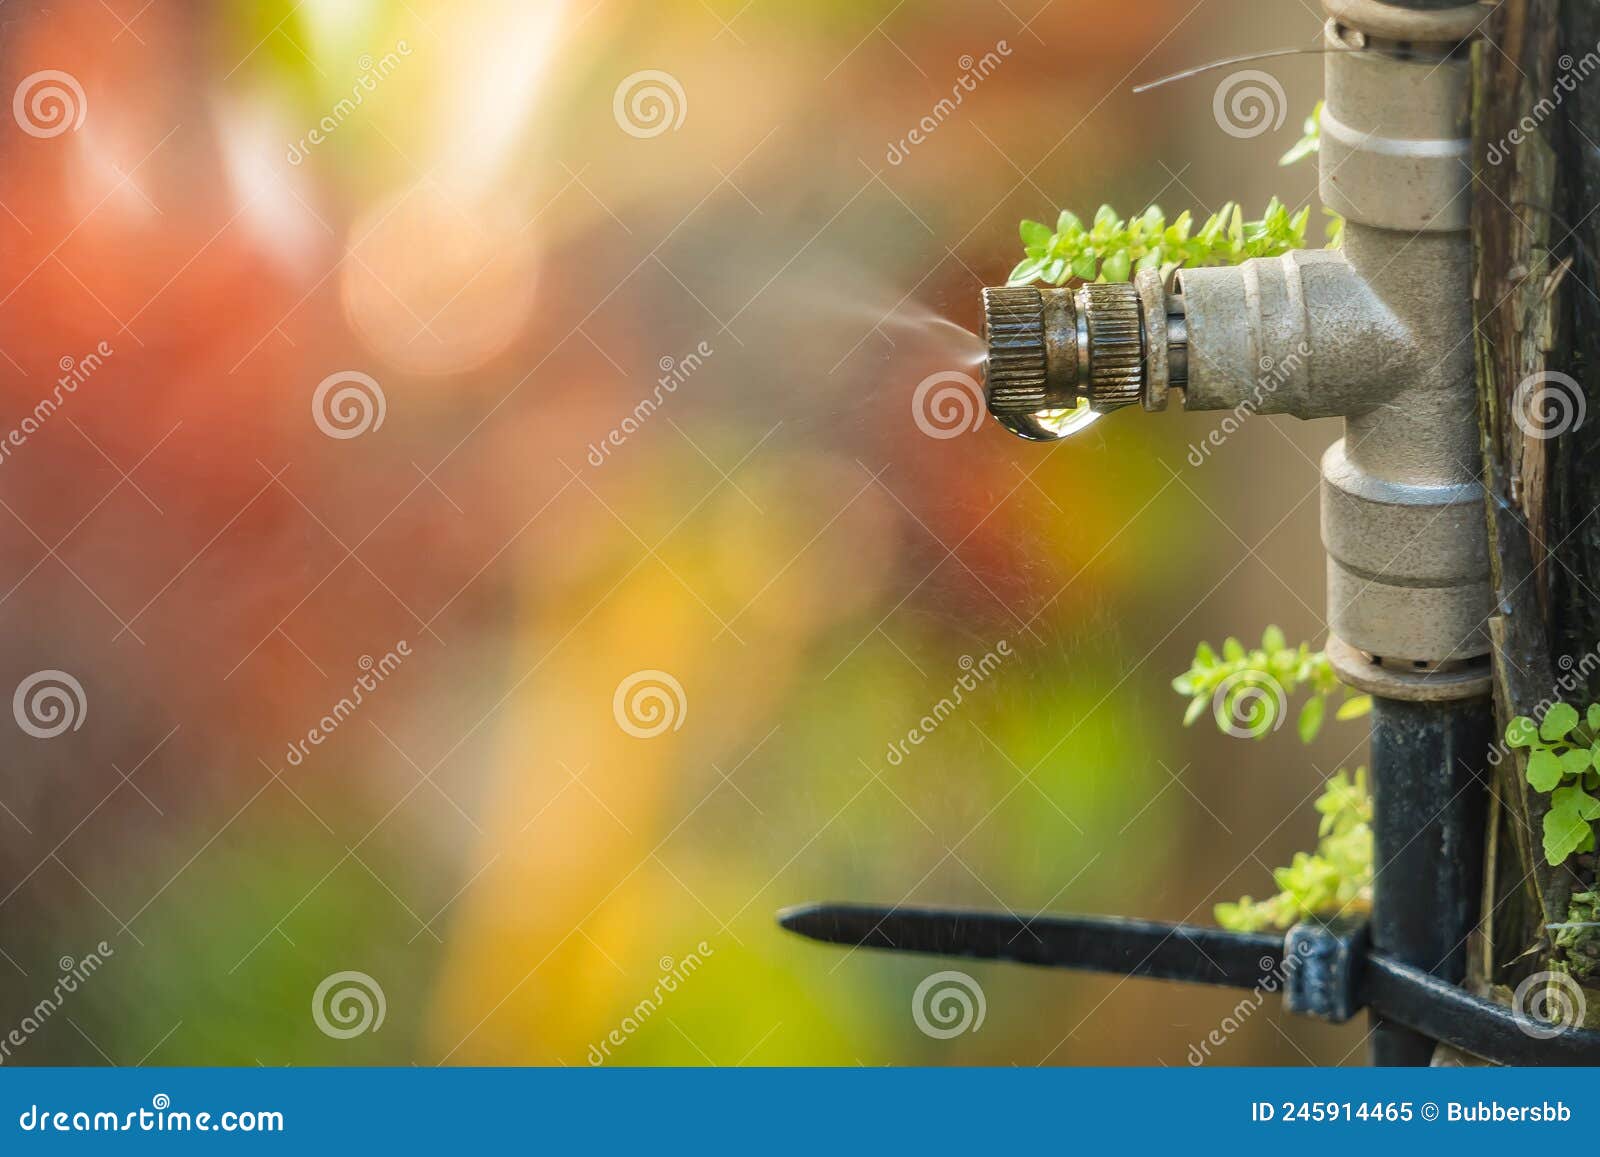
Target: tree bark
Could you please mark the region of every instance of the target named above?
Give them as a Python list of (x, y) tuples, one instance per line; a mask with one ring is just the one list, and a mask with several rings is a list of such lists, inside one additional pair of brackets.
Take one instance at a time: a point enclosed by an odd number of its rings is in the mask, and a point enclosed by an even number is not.
[[(1600, 239), (1600, 148), (1600, 12), (1596, 0), (1504, 0), (1488, 24), (1488, 41), (1475, 46), (1474, 149), (1474, 307), (1486, 506), (1495, 604), (1492, 619), (1496, 708), (1500, 730), (1516, 715), (1539, 716), (1547, 703), (1562, 699), (1580, 708), (1600, 697), (1600, 518), (1600, 469), (1595, 469), (1600, 442), (1600, 312), (1594, 257)], [(1547, 798), (1528, 785), (1521, 754), (1504, 750), (1493, 774), (1484, 907), (1471, 978), (1481, 988), (1496, 990), (1552, 965), (1592, 984), (1589, 958), (1555, 946), (1547, 926), (1568, 921), (1574, 894), (1594, 887), (1594, 856), (1575, 856), (1559, 869), (1548, 866), (1542, 850), (1542, 824)], [(1542, 385), (1567, 392), (1569, 404), (1595, 418), (1547, 438), (1527, 405), (1543, 374)]]

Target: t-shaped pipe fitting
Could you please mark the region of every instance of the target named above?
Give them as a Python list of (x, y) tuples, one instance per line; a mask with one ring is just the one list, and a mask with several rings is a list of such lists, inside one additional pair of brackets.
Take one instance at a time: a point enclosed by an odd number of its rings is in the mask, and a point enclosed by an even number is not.
[(1477, 443), (1469, 278), (1467, 123), (1469, 72), (1461, 41), (1472, 34), (1465, 6), (1441, 12), (1405, 12), (1374, 0), (1324, 0), (1333, 15), (1325, 27), (1327, 100), (1323, 116), (1322, 197), (1347, 217), (1342, 250), (1294, 252), (1233, 267), (1181, 270), (1169, 293), (1154, 271), (1141, 272), (1133, 285), (1090, 285), (1078, 290), (1020, 287), (985, 290), (989, 407), (1006, 427), (1033, 439), (1054, 437), (1038, 413), (1085, 404), (1099, 412), (1141, 401), (1147, 409), (1162, 409), (1169, 386), (1182, 388), (1185, 409), (1346, 418), (1346, 437), (1329, 449), (1323, 463), (1323, 540), (1328, 552), (1330, 655), (1347, 682), (1397, 698), (1447, 698), (1482, 693), (1490, 601)]

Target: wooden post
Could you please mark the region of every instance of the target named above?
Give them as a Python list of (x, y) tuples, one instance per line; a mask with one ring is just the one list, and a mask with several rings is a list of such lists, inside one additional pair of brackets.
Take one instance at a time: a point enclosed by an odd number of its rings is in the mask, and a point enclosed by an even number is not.
[[(1488, 41), (1475, 48), (1473, 237), (1475, 332), (1495, 610), (1490, 626), (1495, 648), (1495, 696), (1500, 734), (1513, 715), (1538, 715), (1547, 702), (1561, 698), (1579, 707), (1600, 696), (1600, 670), (1583, 661), (1600, 643), (1600, 329), (1595, 260), (1600, 223), (1600, 6), (1589, 0), (1504, 0), (1488, 23)], [(1472, 960), (1471, 980), (1482, 989), (1498, 990), (1528, 973), (1571, 963), (1553, 950), (1547, 925), (1568, 920), (1572, 894), (1594, 886), (1594, 856), (1578, 856), (1558, 870), (1544, 862), (1541, 827), (1547, 799), (1528, 785), (1522, 758), (1503, 748), (1493, 777), (1483, 916)], [(1528, 432), (1526, 400), (1541, 375), (1564, 374), (1580, 385), (1571, 401), (1588, 412), (1583, 424), (1554, 438)], [(1600, 993), (1588, 1005), (1600, 1011)], [(1574, 968), (1581, 983), (1595, 983)]]

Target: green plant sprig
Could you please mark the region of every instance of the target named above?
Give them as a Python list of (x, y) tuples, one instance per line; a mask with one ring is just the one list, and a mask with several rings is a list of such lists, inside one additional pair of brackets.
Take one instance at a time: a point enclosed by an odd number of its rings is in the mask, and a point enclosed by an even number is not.
[(1342, 770), (1329, 779), (1315, 806), (1321, 816), (1316, 853), (1296, 853), (1290, 865), (1274, 870), (1273, 877), (1281, 892), (1261, 902), (1246, 896), (1236, 903), (1219, 903), (1213, 912), (1219, 925), (1232, 931), (1253, 932), (1268, 928), (1286, 928), (1304, 918), (1334, 912), (1363, 911), (1370, 906), (1373, 876), (1372, 801), (1364, 767), (1352, 777)]
[[(1324, 652), (1314, 651), (1306, 643), (1290, 648), (1281, 629), (1270, 625), (1265, 631), (1259, 648), (1247, 650), (1237, 638), (1226, 638), (1220, 656), (1204, 641), (1197, 648), (1190, 668), (1171, 682), (1175, 692), (1191, 697), (1183, 722), (1189, 727), (1211, 706), (1220, 717), (1236, 720), (1258, 739), (1279, 727), (1278, 712), (1287, 708), (1288, 698), (1305, 689), (1311, 693), (1299, 711), (1297, 731), (1304, 743), (1311, 743), (1321, 731), (1329, 698), (1338, 690), (1344, 696), (1334, 715), (1341, 721), (1365, 715), (1371, 708), (1370, 696), (1352, 695), (1336, 677)], [(1264, 685), (1283, 694), (1257, 694)], [(1220, 690), (1224, 701), (1214, 702)]]
[[(1199, 644), (1191, 668), (1173, 681), (1174, 690), (1191, 698), (1183, 721), (1190, 726), (1212, 705), (1220, 728), (1228, 720), (1260, 738), (1275, 728), (1292, 695), (1304, 690), (1310, 693), (1300, 712), (1297, 730), (1303, 742), (1314, 741), (1325, 719), (1327, 700), (1338, 690), (1345, 696), (1334, 714), (1339, 720), (1353, 719), (1370, 711), (1370, 696), (1349, 694), (1335, 675), (1326, 654), (1303, 643), (1290, 648), (1281, 629), (1269, 625), (1258, 649), (1248, 649), (1232, 636), (1224, 642), (1220, 656), (1206, 643)], [(1220, 903), (1213, 910), (1218, 924), (1235, 932), (1287, 927), (1309, 916), (1370, 905), (1373, 870), (1371, 825), (1372, 803), (1364, 767), (1351, 776), (1342, 769), (1329, 779), (1315, 806), (1321, 817), (1316, 852), (1296, 854), (1290, 864), (1272, 873), (1280, 892), (1260, 902), (1247, 895), (1236, 903)], [(1258, 694), (1265, 685), (1272, 693)]]
[(1007, 283), (1014, 286), (1040, 282), (1057, 287), (1071, 281), (1128, 282), (1137, 270), (1158, 269), (1164, 278), (1180, 267), (1235, 265), (1253, 257), (1272, 257), (1304, 246), (1310, 208), (1293, 215), (1275, 197), (1259, 220), (1247, 221), (1238, 205), (1230, 202), (1195, 231), (1192, 215), (1185, 211), (1169, 224), (1161, 208), (1152, 206), (1132, 219), (1125, 219), (1109, 206), (1101, 206), (1088, 227), (1068, 209), (1060, 212), (1054, 229), (1038, 221), (1024, 220), (1019, 229), (1026, 256), (1011, 272)]
[[(1139, 269), (1158, 269), (1166, 280), (1177, 268), (1234, 265), (1251, 258), (1276, 256), (1305, 246), (1310, 209), (1291, 214), (1277, 198), (1271, 199), (1260, 219), (1247, 222), (1239, 205), (1230, 201), (1195, 232), (1191, 214), (1186, 211), (1169, 223), (1160, 208), (1153, 205), (1134, 218), (1124, 219), (1111, 206), (1101, 205), (1088, 227), (1071, 211), (1062, 210), (1054, 228), (1034, 220), (1023, 220), (1019, 230), (1026, 255), (1009, 276), (1008, 285), (1019, 286), (1041, 283), (1057, 287), (1071, 282), (1128, 282)], [(1305, 121), (1303, 137), (1280, 158), (1279, 165), (1291, 166), (1319, 152), (1324, 104), (1319, 101)], [(1325, 246), (1336, 249), (1342, 242), (1344, 218), (1326, 209)]]
[(1280, 158), (1279, 165), (1283, 167), (1289, 167), (1319, 152), (1321, 135), (1321, 122), (1325, 101), (1319, 100), (1303, 123), (1303, 137)]
[(1600, 800), (1590, 793), (1600, 789), (1600, 705), (1590, 704), (1581, 717), (1576, 707), (1558, 702), (1549, 707), (1537, 724), (1530, 717), (1518, 716), (1508, 724), (1505, 737), (1508, 746), (1527, 751), (1526, 777), (1535, 790), (1550, 796), (1550, 807), (1543, 820), (1543, 847), (1548, 864), (1557, 867), (1574, 854), (1593, 851), (1596, 846), (1595, 820), (1600, 819)]

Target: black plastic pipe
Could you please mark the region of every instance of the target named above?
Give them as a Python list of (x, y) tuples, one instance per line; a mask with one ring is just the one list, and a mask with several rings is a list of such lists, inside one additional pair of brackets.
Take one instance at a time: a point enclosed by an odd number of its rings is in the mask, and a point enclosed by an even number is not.
[[(1419, 703), (1375, 698), (1371, 740), (1375, 879), (1371, 928), (1373, 949), (1454, 984), (1465, 975), (1468, 938), (1476, 926), (1480, 909), (1488, 784), (1488, 754), (1492, 743), (1493, 711), (1489, 698), (1445, 703)], [(1384, 1066), (1424, 1066), (1430, 1063), (1435, 1041), (1372, 1014), (1371, 1063)]]

